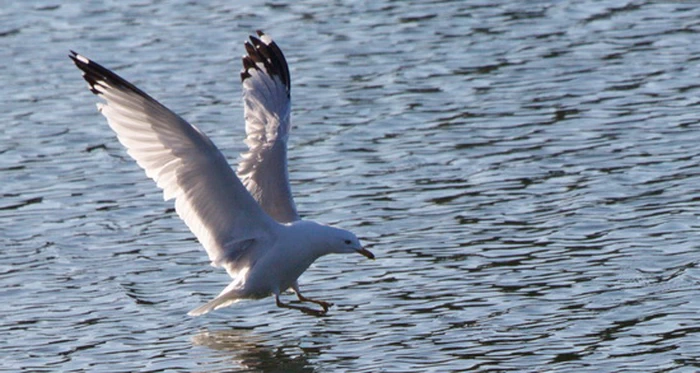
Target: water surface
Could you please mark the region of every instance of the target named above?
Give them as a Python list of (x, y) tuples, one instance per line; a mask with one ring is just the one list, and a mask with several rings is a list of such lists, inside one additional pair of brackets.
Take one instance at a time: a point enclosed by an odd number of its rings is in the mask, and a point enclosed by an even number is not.
[[(700, 202), (700, 99), (700, 8), (691, 2), (633, 1), (535, 2), (267, 2), (125, 2), (85, 5), (33, 1), (8, 4), (0, 13), (1, 92), (0, 129), (0, 295), (1, 371), (14, 372), (250, 371), (321, 372), (489, 371), (548, 372), (693, 372), (700, 368), (700, 275), (698, 257)], [(235, 164), (244, 146), (239, 74), (243, 39), (257, 28), (267, 30), (284, 50), (291, 65), (294, 127), (290, 143), (290, 172), (298, 208), (305, 217), (335, 224), (356, 232), (379, 258), (371, 262), (359, 256), (328, 256), (317, 262), (299, 281), (308, 295), (336, 303), (326, 318), (317, 318), (275, 307), (274, 300), (246, 301), (197, 319), (185, 313), (216, 295), (228, 282), (226, 274), (209, 266), (205, 253), (156, 188), (119, 145), (66, 53), (71, 48), (119, 72), (207, 133)]]

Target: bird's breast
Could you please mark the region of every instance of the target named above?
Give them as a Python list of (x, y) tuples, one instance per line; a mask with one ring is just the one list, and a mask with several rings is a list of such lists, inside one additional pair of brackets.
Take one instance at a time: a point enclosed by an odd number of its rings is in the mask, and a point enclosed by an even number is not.
[(250, 294), (265, 294), (261, 296), (282, 292), (290, 288), (301, 275), (306, 271), (316, 258), (294, 255), (294, 253), (284, 250), (275, 254), (271, 253), (257, 262), (250, 271), (249, 276), (246, 282), (246, 292)]

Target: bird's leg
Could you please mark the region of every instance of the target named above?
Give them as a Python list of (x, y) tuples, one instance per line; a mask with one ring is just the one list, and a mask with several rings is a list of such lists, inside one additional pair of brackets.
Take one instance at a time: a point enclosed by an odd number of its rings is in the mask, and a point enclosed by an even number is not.
[(286, 303), (281, 302), (278, 295), (276, 293), (275, 297), (276, 301), (276, 305), (281, 308), (286, 308), (299, 310), (307, 314), (315, 316), (322, 316), (326, 314), (327, 310), (317, 310), (310, 308), (302, 306), (298, 306)]
[(292, 286), (292, 288), (301, 302), (311, 302), (319, 305), (323, 308), (324, 312), (325, 314), (333, 304), (332, 303), (314, 299), (308, 298), (302, 295), (300, 291), (299, 286), (297, 282), (295, 282)]

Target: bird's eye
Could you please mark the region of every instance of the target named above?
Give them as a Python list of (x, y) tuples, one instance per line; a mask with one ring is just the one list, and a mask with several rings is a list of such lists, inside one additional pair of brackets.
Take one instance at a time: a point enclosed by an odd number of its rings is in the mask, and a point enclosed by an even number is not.
[(347, 245), (351, 244), (351, 241), (349, 240), (344, 240), (344, 243)]

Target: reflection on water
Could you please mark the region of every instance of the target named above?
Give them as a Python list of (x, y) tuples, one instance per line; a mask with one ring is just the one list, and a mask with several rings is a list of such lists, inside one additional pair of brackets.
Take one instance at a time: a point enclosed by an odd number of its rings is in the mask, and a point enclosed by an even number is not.
[(263, 372), (293, 372), (306, 373), (315, 371), (308, 360), (306, 353), (297, 346), (290, 346), (280, 345), (263, 339), (252, 330), (240, 329), (229, 329), (212, 331), (206, 330), (192, 337), (192, 343), (197, 346), (203, 346), (217, 351), (224, 362), (230, 363), (232, 369), (245, 369)]
[[(683, 1), (433, 2), (418, 1), (334, 2), (119, 2), (51, 3), (9, 1), (0, 13), (1, 86), (0, 135), (0, 292), (1, 371), (122, 372), (146, 371), (493, 372), (585, 372), (696, 371), (700, 366), (700, 273), (698, 266), (700, 176), (699, 159), (700, 7)], [(265, 29), (283, 47), (291, 64), (294, 129), (290, 138), (290, 176), (300, 214), (357, 232), (377, 256), (376, 262), (345, 256), (325, 256), (300, 278), (304, 294), (336, 304), (323, 319), (276, 308), (273, 299), (244, 301), (201, 318), (190, 318), (185, 313), (216, 295), (229, 281), (226, 274), (210, 267), (202, 249), (153, 184), (129, 158), (94, 107), (95, 100), (66, 55), (70, 48), (110, 66), (202, 129), (232, 161), (245, 149), (238, 75), (243, 40), (255, 29)]]

